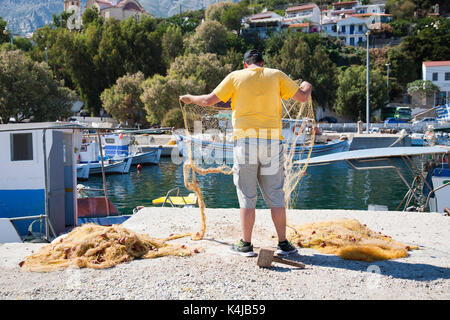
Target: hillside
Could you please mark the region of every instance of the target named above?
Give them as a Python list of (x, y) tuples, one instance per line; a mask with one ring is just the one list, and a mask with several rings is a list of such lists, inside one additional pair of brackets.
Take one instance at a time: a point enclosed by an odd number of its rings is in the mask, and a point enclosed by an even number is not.
[[(63, 0), (0, 0), (0, 17), (7, 21), (9, 26), (16, 34), (25, 34), (33, 31), (37, 28), (41, 27), (52, 21), (52, 14), (58, 14), (62, 12), (64, 7)], [(210, 4), (218, 1), (216, 0), (139, 0), (142, 6), (155, 17), (167, 17), (180, 12), (180, 6), (182, 11), (191, 10), (195, 10), (204, 8)], [(82, 0), (83, 8), (88, 0)]]

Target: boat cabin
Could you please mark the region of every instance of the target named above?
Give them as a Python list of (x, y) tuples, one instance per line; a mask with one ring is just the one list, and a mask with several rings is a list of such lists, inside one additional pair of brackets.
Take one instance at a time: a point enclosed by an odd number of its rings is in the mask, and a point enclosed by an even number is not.
[(122, 133), (118, 134), (113, 134), (102, 136), (102, 141), (104, 153), (105, 157), (127, 157), (129, 154), (129, 146), (131, 142), (131, 138), (130, 135), (126, 135)]
[[(77, 194), (76, 187), (77, 183), (76, 164), (81, 144), (83, 126), (80, 125), (56, 122), (58, 123), (42, 123), (12, 124), (0, 125), (0, 145), (3, 151), (0, 155), (0, 219), (4, 225), (13, 225), (20, 236), (26, 236), (31, 231), (45, 233), (47, 238), (59, 236), (69, 228), (76, 225)], [(0, 235), (0, 242), (9, 242)]]

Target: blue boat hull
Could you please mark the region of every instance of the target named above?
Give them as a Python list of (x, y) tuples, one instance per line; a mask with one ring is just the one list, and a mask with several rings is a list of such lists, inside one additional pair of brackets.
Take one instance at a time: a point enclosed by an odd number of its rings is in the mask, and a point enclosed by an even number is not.
[[(44, 189), (37, 189), (35, 190), (0, 190), (0, 218), (6, 218), (21, 217), (41, 215), (45, 214), (45, 193)], [(20, 235), (24, 236), (28, 234), (28, 228), (33, 220), (29, 219), (25, 220), (14, 221), (13, 223)], [(33, 227), (33, 231), (39, 231), (39, 223), (36, 223)]]

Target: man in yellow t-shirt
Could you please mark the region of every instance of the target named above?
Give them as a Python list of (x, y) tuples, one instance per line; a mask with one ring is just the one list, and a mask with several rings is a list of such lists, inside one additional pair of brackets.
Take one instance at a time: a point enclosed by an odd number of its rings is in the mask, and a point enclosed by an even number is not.
[(182, 102), (188, 104), (192, 103), (202, 106), (211, 106), (221, 101), (226, 102), (231, 99), (233, 134), (234, 143), (233, 154), (233, 179), (236, 186), (240, 209), (242, 233), (242, 239), (231, 248), (232, 252), (245, 256), (255, 256), (251, 242), (252, 231), (255, 219), (255, 211), (257, 196), (257, 183), (266, 203), (271, 209), (272, 218), (278, 237), (278, 255), (286, 255), (298, 252), (295, 248), (286, 238), (286, 215), (284, 201), (284, 156), (282, 130), (282, 112), (281, 98), (286, 100), (292, 98), (303, 103), (310, 97), (312, 88), (310, 84), (305, 81), (301, 83), (300, 87), (284, 73), (278, 70), (264, 67), (264, 61), (260, 52), (256, 50), (250, 50), (244, 54), (244, 69), (232, 72), (209, 94), (197, 96), (188, 94), (179, 97)]

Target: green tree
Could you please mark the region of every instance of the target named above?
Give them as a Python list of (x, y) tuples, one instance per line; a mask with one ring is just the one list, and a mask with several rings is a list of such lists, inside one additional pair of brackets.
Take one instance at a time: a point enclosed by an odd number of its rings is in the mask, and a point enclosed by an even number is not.
[(98, 7), (93, 7), (89, 8), (85, 8), (87, 9), (83, 12), (82, 20), (82, 24), (85, 26), (93, 22), (101, 25), (104, 23), (104, 19), (100, 14), (97, 8)]
[(7, 22), (0, 17), (0, 44), (7, 42), (10, 42), (10, 36), (8, 32), (6, 30), (7, 26)]
[(0, 116), (2, 123), (7, 123), (12, 116), (19, 122), (27, 119), (31, 119), (37, 121), (52, 121), (67, 117), (70, 113), (70, 108), (73, 102), (76, 98), (74, 92), (61, 86), (59, 82), (54, 80), (51, 72), (44, 63), (38, 63), (25, 56), (23, 52), (19, 50), (2, 50), (0, 53)]
[(206, 8), (205, 13), (205, 20), (214, 20), (220, 22), (223, 14), (227, 9), (233, 6), (233, 3), (229, 1), (222, 1), (224, 2), (219, 2), (211, 4)]
[(247, 16), (249, 13), (249, 11), (247, 7), (240, 4), (232, 4), (232, 5), (225, 9), (221, 15), (219, 20), (227, 29), (231, 31), (235, 30), (238, 34), (240, 33), (241, 25), (243, 17)]
[(28, 39), (23, 37), (18, 37), (16, 38), (15, 38), (13, 43), (14, 43), (15, 48), (19, 49), (25, 52), (28, 52), (32, 50), (33, 46), (32, 42)]
[(147, 114), (147, 119), (150, 124), (159, 124), (164, 118), (167, 111), (179, 107), (179, 96), (187, 93), (198, 94), (203, 94), (211, 92), (231, 70), (231, 64), (222, 65), (215, 54), (208, 53), (204, 54), (190, 54), (186, 56), (180, 56), (172, 63), (167, 76), (156, 75), (144, 81), (142, 85), (143, 91), (141, 98), (144, 103)]
[(392, 35), (396, 37), (398, 37), (407, 36), (410, 32), (411, 26), (411, 22), (407, 20), (403, 19), (396, 19), (389, 22), (389, 25), (391, 25), (393, 29)]
[(406, 55), (412, 58), (414, 62), (409, 68), (413, 68), (417, 76), (421, 74), (421, 66), (423, 61), (433, 61), (450, 60), (450, 33), (447, 31), (450, 30), (450, 20), (443, 18), (423, 18), (415, 26), (413, 35), (405, 37), (399, 46), (399, 49)]
[(105, 89), (101, 95), (101, 100), (103, 104), (103, 107), (107, 113), (117, 120), (123, 123), (128, 122), (129, 126), (133, 126), (137, 123), (142, 123), (143, 119), (145, 122), (145, 114), (144, 105), (140, 97), (143, 92), (141, 85), (144, 80), (144, 75), (141, 71), (132, 75), (128, 74), (117, 79), (116, 84), (111, 87), (112, 88)]
[(225, 27), (220, 23), (214, 20), (207, 20), (198, 27), (197, 28), (195, 34), (190, 38), (186, 39), (187, 46), (190, 52), (197, 53), (210, 53), (223, 54), (227, 51), (226, 42), (228, 33)]
[(184, 126), (184, 121), (182, 112), (180, 108), (176, 108), (170, 109), (164, 117), (161, 124), (162, 126), (166, 127), (183, 128)]
[(395, 78), (400, 85), (404, 86), (408, 83), (418, 78), (419, 75), (417, 74), (416, 69), (410, 66), (414, 66), (415, 62), (412, 57), (403, 51), (397, 46), (390, 49), (387, 53), (387, 61), (390, 65), (390, 77)]
[[(352, 117), (355, 121), (360, 115), (365, 122), (366, 110), (366, 70), (364, 66), (351, 66), (339, 74), (339, 86), (337, 90), (334, 109), (340, 116)], [(386, 82), (380, 71), (376, 70), (371, 70), (370, 75), (369, 94), (370, 110), (372, 111), (383, 107), (388, 98), (388, 92), (386, 86)]]
[(107, 88), (111, 87), (118, 78), (128, 73), (132, 74), (142, 71), (147, 78), (157, 73), (165, 73), (166, 69), (162, 59), (161, 39), (162, 35), (157, 29), (156, 19), (142, 16), (138, 21), (133, 17), (120, 21), (111, 18), (102, 23), (90, 23), (84, 26), (80, 32), (71, 32), (65, 28), (58, 28), (47, 26), (35, 31), (33, 38), (36, 44), (32, 51), (31, 56), (37, 61), (46, 61), (46, 46), (48, 49), (49, 65), (58, 79), (64, 80), (65, 85), (77, 90), (82, 100), (90, 112), (95, 114), (100, 110), (101, 104), (100, 95)]
[(386, 10), (387, 12), (392, 14), (395, 19), (403, 19), (412, 20), (414, 17), (414, 12), (416, 8), (416, 6), (413, 1), (409, 0), (388, 0), (386, 4)]
[(233, 71), (238, 70), (243, 68), (243, 53), (239, 52), (238, 52), (233, 48), (228, 50), (227, 50), (226, 54), (222, 56), (219, 56), (219, 58), (221, 65), (231, 65), (231, 71)]
[[(338, 82), (337, 75), (336, 66), (331, 60), (325, 50), (319, 45), (314, 45), (315, 39), (311, 39), (307, 40), (306, 36), (290, 33), (287, 38), (278, 54), (276, 54), (269, 60), (269, 65), (279, 69), (289, 75), (294, 79), (302, 79), (311, 83), (313, 87), (312, 97), (315, 102), (322, 106), (331, 106), (336, 92)], [(308, 44), (310, 41), (313, 45)]]
[(162, 38), (162, 55), (165, 63), (168, 67), (172, 63), (175, 58), (180, 55), (184, 51), (183, 42), (183, 38), (181, 28), (177, 26), (169, 26), (166, 30)]
[(196, 80), (194, 77), (180, 79), (168, 76), (164, 77), (160, 75), (156, 75), (144, 81), (142, 85), (143, 90), (143, 94), (141, 95), (141, 99), (144, 103), (144, 107), (147, 115), (147, 121), (152, 125), (161, 123), (168, 110), (179, 107), (179, 96), (188, 92), (195, 94), (199, 94), (204, 92), (205, 82)]
[(203, 81), (205, 83), (204, 92), (210, 93), (223, 79), (227, 74), (231, 72), (231, 64), (222, 65), (216, 54), (209, 53), (199, 54), (200, 55), (193, 54), (177, 57), (169, 69), (168, 74), (171, 77), (180, 79), (192, 77), (199, 81)]
[(69, 19), (73, 14), (73, 12), (72, 11), (68, 12), (69, 11), (63, 11), (58, 15), (54, 14), (52, 15), (53, 19), (53, 26), (59, 28), (65, 28), (67, 27), (67, 23)]

